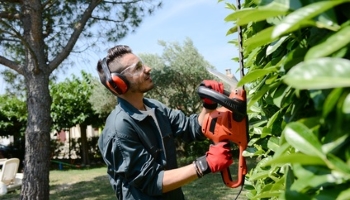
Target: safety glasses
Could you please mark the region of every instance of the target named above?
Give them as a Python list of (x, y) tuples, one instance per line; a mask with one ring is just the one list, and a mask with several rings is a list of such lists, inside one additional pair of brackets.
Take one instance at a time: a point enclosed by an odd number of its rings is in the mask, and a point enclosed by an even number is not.
[(144, 63), (140, 60), (140, 61), (134, 64), (133, 64), (126, 68), (121, 72), (119, 73), (125, 76), (127, 75), (130, 76), (138, 76), (142, 73), (144, 72), (145, 68), (145, 67)]

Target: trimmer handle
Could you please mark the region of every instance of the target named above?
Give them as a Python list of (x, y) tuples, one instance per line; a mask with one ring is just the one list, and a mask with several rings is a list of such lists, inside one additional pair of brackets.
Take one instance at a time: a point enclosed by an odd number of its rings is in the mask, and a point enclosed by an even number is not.
[(222, 179), (226, 186), (230, 187), (231, 188), (236, 188), (244, 184), (245, 176), (247, 174), (247, 170), (246, 161), (242, 154), (244, 150), (242, 146), (240, 146), (239, 149), (239, 154), (240, 154), (238, 162), (238, 168), (237, 179), (235, 180), (233, 180), (229, 168), (227, 168), (222, 171), (221, 172)]
[(197, 91), (199, 96), (202, 98), (207, 98), (217, 103), (218, 103), (228, 109), (240, 115), (245, 116), (247, 112), (247, 109), (245, 99), (244, 100), (232, 98), (232, 99), (228, 97), (232, 95), (232, 94), (226, 91), (224, 91), (224, 94), (222, 94), (214, 90), (208, 88), (204, 86), (199, 86)]
[[(217, 128), (211, 129), (206, 129), (207, 127), (203, 128), (203, 130), (208, 130), (204, 134), (215, 143), (218, 143), (224, 141), (230, 141), (238, 145), (239, 151), (238, 163), (237, 176), (236, 180), (232, 179), (231, 173), (229, 168), (224, 169), (221, 173), (222, 179), (225, 185), (231, 188), (235, 188), (240, 186), (244, 184), (245, 176), (247, 173), (247, 167), (245, 157), (243, 157), (243, 151), (247, 148), (248, 138), (247, 125), (246, 127), (247, 120), (247, 116), (240, 122), (231, 122), (232, 128), (237, 131), (231, 134), (225, 130), (227, 124), (221, 122), (226, 119), (224, 112), (222, 112), (225, 108), (219, 109), (219, 110), (219, 114), (218, 112), (219, 117), (213, 119), (219, 120), (219, 124)], [(215, 117), (215, 110), (213, 114)], [(207, 124), (212, 124), (211, 122)], [(222, 114), (221, 116), (220, 118), (220, 114)]]

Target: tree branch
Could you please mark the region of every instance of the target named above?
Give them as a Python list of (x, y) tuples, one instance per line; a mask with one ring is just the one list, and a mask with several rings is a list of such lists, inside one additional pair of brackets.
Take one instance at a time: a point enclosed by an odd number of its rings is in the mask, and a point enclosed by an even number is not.
[[(13, 33), (10, 33), (12, 32), (1, 30), (4, 32), (9, 34), (10, 35), (14, 35), (14, 37), (20, 39), (21, 43), (32, 53), (33, 53), (33, 51), (30, 46), (25, 39), (25, 38), (22, 37), (21, 33), (20, 33), (17, 31), (11, 26), (4, 21), (5, 20), (0, 19), (0, 23), (4, 25), (6, 27), (13, 31)], [(20, 73), (19, 71), (18, 73)]]
[(103, 1), (101, 0), (92, 0), (88, 7), (84, 12), (80, 20), (76, 24), (73, 32), (65, 47), (62, 50), (49, 64), (49, 68), (51, 72), (58, 67), (58, 65), (62, 63), (65, 58), (67, 58), (72, 50), (84, 28), (87, 22), (92, 15), (92, 13), (97, 6)]
[(104, 3), (109, 3), (114, 5), (119, 4), (133, 4), (138, 2), (142, 2), (144, 0), (135, 0), (133, 1), (126, 2), (122, 1), (116, 1), (118, 2), (112, 1), (104, 1)]
[(0, 18), (8, 19), (9, 20), (20, 19), (20, 14), (18, 13), (2, 12), (0, 12)]
[(1, 37), (0, 36), (0, 41), (5, 41), (12, 42), (16, 42), (20, 43), (20, 40), (12, 39)]
[(2, 2), (13, 3), (21, 3), (22, 0), (2, 0)]
[(0, 64), (1, 64), (10, 68), (14, 70), (18, 73), (23, 75), (23, 69), (22, 71), (23, 67), (19, 65), (18, 65), (14, 62), (0, 55)]
[(114, 20), (107, 18), (106, 18), (92, 17), (94, 16), (90, 17), (93, 19), (106, 21), (118, 23), (124, 22), (126, 20), (116, 21), (118, 20)]

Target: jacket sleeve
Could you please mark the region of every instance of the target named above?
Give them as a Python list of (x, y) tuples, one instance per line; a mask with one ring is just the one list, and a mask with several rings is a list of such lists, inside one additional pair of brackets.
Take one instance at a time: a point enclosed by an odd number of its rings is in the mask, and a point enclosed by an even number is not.
[[(157, 196), (162, 195), (162, 182), (164, 173), (162, 166), (156, 163), (151, 155), (147, 151), (140, 140), (135, 131), (130, 123), (124, 120), (114, 120), (115, 124), (118, 128), (118, 130), (112, 128), (110, 129), (106, 126), (102, 134), (104, 138), (102, 139), (104, 144), (100, 144), (100, 150), (102, 145), (103, 146), (102, 150), (105, 161), (113, 171), (114, 179), (120, 179), (131, 186), (136, 188), (146, 194), (153, 196)], [(122, 125), (118, 123), (123, 123)]]

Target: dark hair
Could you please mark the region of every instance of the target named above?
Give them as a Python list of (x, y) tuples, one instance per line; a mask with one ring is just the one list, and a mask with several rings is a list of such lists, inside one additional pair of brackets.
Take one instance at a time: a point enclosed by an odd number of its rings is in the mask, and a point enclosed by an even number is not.
[[(120, 72), (123, 68), (125, 66), (123, 66), (119, 63), (119, 59), (126, 54), (131, 53), (132, 53), (132, 51), (130, 47), (126, 45), (118, 45), (109, 49), (106, 58), (107, 65), (110, 71), (110, 72), (114, 72), (116, 73)], [(107, 87), (108, 88), (106, 84), (106, 76), (102, 68), (102, 60), (99, 60), (97, 64), (97, 68), (98, 73), (101, 83)]]

